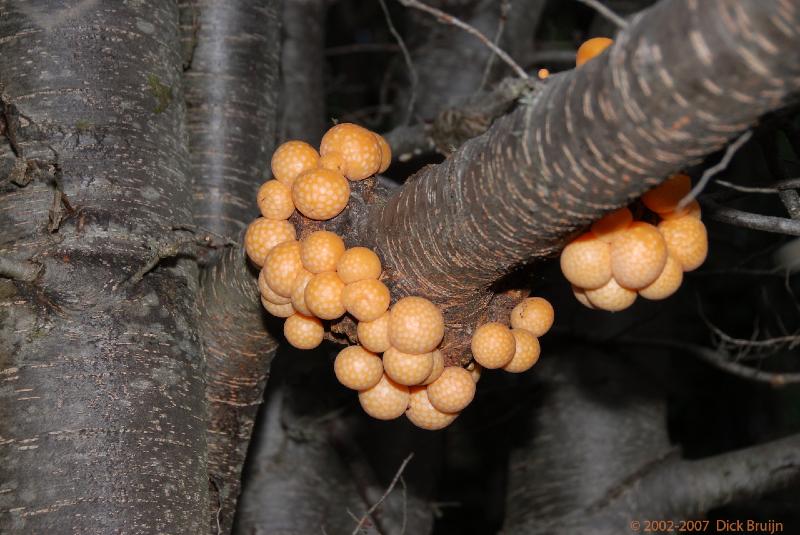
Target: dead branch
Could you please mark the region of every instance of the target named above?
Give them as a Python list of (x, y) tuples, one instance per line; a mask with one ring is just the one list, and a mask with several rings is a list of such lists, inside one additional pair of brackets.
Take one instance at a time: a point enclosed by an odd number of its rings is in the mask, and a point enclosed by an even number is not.
[(732, 143), (728, 146), (722, 159), (716, 164), (706, 169), (698, 182), (692, 189), (678, 204), (679, 209), (684, 208), (704, 190), (711, 178), (720, 172), (726, 169), (735, 154), (752, 136), (752, 130), (748, 130), (740, 136)]
[(405, 124), (408, 124), (411, 120), (417, 94), (418, 76), (409, 52), (402, 37), (394, 25), (388, 8), (384, 0), (379, 0), (388, 28), (395, 39), (401, 51), (408, 70), (411, 84), (409, 98), (405, 120)]
[(719, 205), (713, 200), (706, 198), (701, 198), (700, 201), (704, 207), (704, 214), (711, 219), (724, 223), (754, 230), (797, 236), (800, 236), (800, 220), (795, 220), (786, 218), (757, 214)]
[(363, 524), (367, 521), (368, 517), (372, 514), (391, 493), (396, 485), (407, 465), (415, 454), (412, 452), (403, 460), (391, 482), (383, 494), (366, 512), (361, 518), (353, 531), (351, 535), (357, 535)]
[(603, 4), (598, 0), (576, 0), (590, 7), (596, 11), (602, 16), (620, 28), (625, 28), (629, 25), (625, 19)]

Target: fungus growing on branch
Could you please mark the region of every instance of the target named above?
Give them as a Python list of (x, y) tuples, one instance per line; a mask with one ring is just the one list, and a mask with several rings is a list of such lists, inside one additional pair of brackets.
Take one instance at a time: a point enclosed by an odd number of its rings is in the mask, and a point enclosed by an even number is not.
[(291, 189), (284, 184), (276, 180), (269, 180), (260, 187), (257, 194), (257, 202), (260, 210), (263, 217), (274, 220), (286, 220), (291, 216), (295, 208), (292, 198)]
[(341, 317), (346, 312), (342, 300), (342, 295), (345, 285), (336, 273), (332, 272), (325, 272), (314, 275), (308, 283), (305, 290), (304, 295), (305, 304), (314, 315), (322, 319), (331, 320)]
[(341, 237), (330, 231), (320, 230), (312, 233), (301, 240), (301, 259), (305, 268), (312, 273), (319, 273), (336, 270), (337, 263), (345, 251), (345, 244)]
[(540, 297), (534, 297), (530, 298), (526, 298), (512, 309), (510, 316), (510, 322), (513, 329), (524, 329), (531, 333), (534, 337), (540, 337), (547, 333), (552, 326), (554, 321), (554, 310), (551, 304), (547, 300)]
[(459, 413), (446, 413), (439, 410), (433, 406), (429, 399), (426, 387), (422, 386), (415, 386), (410, 389), (410, 395), (409, 404), (406, 414), (407, 418), (416, 426), (422, 429), (429, 430), (437, 430), (442, 429), (448, 426), (458, 417)]
[(382, 166), (382, 152), (377, 136), (370, 131), (360, 126), (350, 123), (341, 123), (328, 130), (321, 140), (320, 153), (323, 157), (333, 153), (341, 155), (344, 162), (344, 176), (353, 181), (362, 180), (377, 173)]
[(346, 179), (336, 171), (320, 168), (316, 168), (304, 172), (297, 177), (292, 188), (292, 198), (297, 210), (309, 219), (318, 220), (328, 220), (341, 213), (347, 205), (350, 195), (350, 187)]
[(515, 351), (515, 339), (510, 329), (506, 326), (497, 322), (489, 322), (478, 327), (472, 337), (471, 344), (471, 348), (474, 359), (483, 367), (489, 369), (495, 369), (503, 367), (510, 362), (514, 355)]
[(245, 250), (249, 258), (256, 266), (261, 267), (264, 263), (267, 256), (273, 247), (283, 242), (296, 239), (296, 232), (294, 226), (287, 221), (279, 221), (260, 217), (253, 221), (247, 228), (244, 239), (244, 244)]
[(511, 330), (515, 340), (515, 352), (512, 358), (502, 369), (512, 373), (519, 373), (527, 371), (538, 361), (541, 350), (537, 337), (525, 329), (516, 328)]
[(389, 335), (390, 313), (387, 311), (378, 318), (372, 321), (362, 321), (358, 323), (357, 330), (358, 341), (367, 349), (376, 353), (383, 353), (391, 347)]
[(457, 413), (461, 411), (472, 402), (476, 391), (476, 383), (468, 371), (459, 367), (445, 367), (440, 377), (427, 386), (428, 397), (434, 408), (446, 413)]
[(365, 390), (360, 391), (358, 397), (361, 405), (365, 412), (374, 418), (381, 420), (392, 420), (402, 415), (408, 406), (410, 396), (409, 387), (397, 384), (384, 374), (380, 378), (379, 382), (372, 387)]
[(312, 349), (320, 345), (323, 340), (324, 334), (324, 327), (319, 319), (311, 316), (295, 313), (287, 318), (284, 324), (284, 335), (289, 344), (296, 348), (306, 350)]
[(426, 299), (419, 297), (412, 296), (400, 299), (391, 309), (389, 337), (392, 346), (401, 352), (415, 354), (428, 353), (434, 350), (442, 340), (444, 332), (444, 322), (442, 314), (438, 307)]
[(400, 384), (408, 386), (418, 385), (424, 382), (430, 375), (433, 369), (433, 357), (431, 353), (416, 354), (404, 353), (391, 346), (383, 355), (383, 361), (385, 372), (391, 379)]
[(334, 372), (338, 381), (348, 388), (356, 390), (364, 390), (372, 388), (380, 381), (383, 375), (383, 364), (378, 356), (357, 345), (347, 347), (339, 352), (334, 362)]
[(387, 311), (391, 298), (389, 290), (382, 282), (374, 279), (364, 279), (366, 280), (357, 281), (346, 285), (342, 294), (342, 301), (346, 310), (359, 321), (372, 321), (378, 318)]
[(655, 281), (663, 269), (667, 258), (667, 248), (664, 240), (658, 229), (652, 225), (642, 222), (634, 222), (611, 243), (611, 265), (614, 278), (619, 285), (629, 289), (637, 289), (645, 287)]
[(561, 253), (560, 262), (562, 272), (569, 282), (579, 287), (587, 289), (598, 288), (606, 284), (612, 276), (611, 263), (611, 249), (609, 244), (599, 239), (593, 233), (585, 233), (567, 245)]
[(267, 257), (264, 264), (264, 279), (267, 285), (276, 293), (284, 297), (291, 298), (292, 292), (294, 288), (294, 283), (298, 275), (302, 272), (303, 268), (300, 256), (300, 246), (299, 242), (293, 240), (281, 243), (274, 247)]
[(320, 157), (316, 150), (311, 145), (302, 141), (294, 140), (283, 143), (273, 154), (271, 162), (271, 168), (273, 176), (279, 181), (291, 189), (296, 178), (303, 172), (316, 168), (318, 165)]
[(342, 280), (347, 284), (367, 279), (379, 279), (382, 269), (381, 262), (377, 254), (365, 247), (354, 247), (346, 250), (337, 263), (336, 270)]
[(576, 67), (579, 67), (588, 61), (600, 54), (613, 43), (613, 40), (605, 37), (596, 37), (585, 41), (579, 48), (576, 55)]

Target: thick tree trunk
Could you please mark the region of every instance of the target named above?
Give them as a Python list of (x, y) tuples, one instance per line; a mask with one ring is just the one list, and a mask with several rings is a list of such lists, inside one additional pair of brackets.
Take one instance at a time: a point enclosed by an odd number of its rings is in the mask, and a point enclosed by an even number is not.
[[(183, 7), (192, 23), (183, 30), (192, 47), (185, 75), (191, 169), (194, 179), (194, 218), (197, 225), (228, 237), (236, 237), (258, 214), (255, 198), (259, 186), (269, 176), (269, 159), (275, 143), (277, 97), (279, 88), (280, 28), (280, 0), (202, 0)], [(199, 324), (207, 366), (209, 505), (210, 533), (230, 533), (240, 489), (241, 472), (258, 408), (261, 402), (270, 364), (279, 341), (268, 333), (255, 282), (257, 271), (250, 266), (240, 246), (208, 259), (201, 281), (202, 290), (198, 298)]]
[(0, 250), (4, 256), (41, 264), (41, 273), (31, 283), (0, 278), (0, 367), (3, 380), (0, 399), (0, 530), (5, 533), (200, 533), (206, 529), (207, 487), (203, 361), (196, 324), (197, 268), (186, 259), (166, 261), (140, 279), (130, 277), (153, 257), (153, 249), (175, 240), (174, 226), (192, 222), (191, 190), (185, 134), (177, 5), (149, 0), (111, 6), (98, 2), (1, 2), (0, 7), (0, 80), (4, 103), (5, 136), (0, 147), (2, 169), (20, 161), (29, 174), (15, 183), (0, 177)]

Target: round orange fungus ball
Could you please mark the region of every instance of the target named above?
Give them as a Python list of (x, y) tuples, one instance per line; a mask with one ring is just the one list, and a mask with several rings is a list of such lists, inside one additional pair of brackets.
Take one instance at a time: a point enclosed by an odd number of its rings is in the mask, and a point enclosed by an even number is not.
[(613, 276), (621, 286), (631, 289), (639, 289), (651, 284), (659, 276), (663, 269), (667, 258), (667, 248), (664, 240), (658, 229), (652, 225), (642, 222), (637, 222), (630, 225), (627, 230), (618, 237), (611, 246), (611, 261)]
[(313, 276), (311, 280), (307, 284), (304, 295), (305, 304), (314, 315), (322, 319), (331, 320), (341, 317), (346, 312), (342, 300), (342, 295), (345, 285), (335, 272), (324, 272)]
[(320, 320), (317, 318), (295, 313), (287, 318), (284, 324), (284, 335), (289, 344), (296, 348), (305, 350), (312, 349), (320, 345), (323, 340), (324, 332), (324, 328)]
[(524, 329), (530, 332), (533, 336), (538, 337), (543, 336), (551, 328), (554, 321), (554, 310), (551, 304), (547, 300), (540, 297), (525, 298), (522, 302), (515, 306), (510, 315), (511, 326), (516, 329)]
[(267, 256), (274, 246), (286, 241), (296, 239), (295, 227), (287, 221), (282, 221), (267, 219), (262, 217), (255, 219), (248, 227), (244, 239), (244, 246), (247, 254), (251, 261), (259, 267), (263, 265)]
[(342, 280), (348, 284), (362, 280), (369, 279), (379, 279), (382, 269), (381, 262), (377, 254), (365, 247), (355, 247), (346, 250), (337, 263), (336, 270)]
[(294, 281), (303, 269), (299, 254), (300, 246), (298, 241), (286, 241), (274, 247), (267, 257), (263, 269), (265, 273), (264, 278), (268, 286), (276, 293), (282, 296), (291, 298), (292, 291), (294, 287)]
[(345, 244), (341, 237), (330, 231), (320, 230), (312, 233), (301, 240), (301, 257), (304, 267), (309, 271), (313, 273), (321, 273), (327, 271), (335, 271), (337, 263), (345, 251)]
[(644, 298), (652, 300), (659, 300), (667, 298), (676, 292), (682, 284), (683, 278), (683, 270), (681, 264), (669, 254), (664, 268), (658, 278), (651, 284), (639, 290), (639, 295)]
[(359, 321), (372, 321), (378, 318), (387, 311), (390, 303), (390, 293), (387, 287), (380, 281), (373, 279), (366, 279), (346, 285), (342, 295), (342, 302), (347, 311)]
[(262, 295), (261, 300), (262, 305), (266, 310), (267, 312), (276, 317), (282, 318), (286, 318), (290, 316), (296, 312), (290, 303), (286, 304), (277, 304), (267, 301)]
[(666, 220), (659, 223), (658, 228), (665, 242), (670, 254), (682, 265), (684, 271), (691, 271), (699, 267), (705, 261), (708, 251), (708, 242), (706, 226), (698, 219), (691, 216)]
[(281, 220), (288, 219), (294, 211), (294, 205), (292, 198), (291, 189), (284, 184), (276, 180), (269, 180), (262, 185), (257, 194), (257, 203), (262, 214), (266, 219)]
[(510, 362), (514, 355), (515, 351), (515, 339), (510, 329), (506, 326), (500, 323), (494, 322), (490, 322), (480, 326), (475, 332), (472, 337), (471, 344), (472, 353), (474, 358), (479, 364), (485, 368), (492, 369), (501, 368)]
[(281, 305), (288, 304), (292, 301), (290, 298), (282, 296), (274, 292), (269, 286), (266, 281), (266, 273), (264, 269), (260, 270), (257, 282), (261, 296), (266, 300), (274, 304)]
[(391, 346), (383, 355), (383, 364), (387, 375), (397, 383), (409, 386), (420, 384), (425, 381), (432, 371), (433, 367), (433, 358), (431, 353), (417, 354), (404, 353)]
[(271, 162), (271, 167), (273, 175), (276, 179), (291, 188), (296, 178), (303, 172), (317, 167), (319, 160), (319, 155), (313, 147), (306, 142), (295, 140), (284, 142), (273, 154)]
[(360, 126), (350, 123), (341, 123), (328, 130), (321, 140), (320, 153), (325, 156), (331, 153), (340, 153), (345, 161), (345, 170), (344, 175), (351, 180), (362, 180), (376, 173), (380, 169), (382, 161), (382, 153), (377, 137), (370, 131)]
[(444, 369), (444, 357), (441, 351), (437, 349), (431, 353), (433, 364), (432, 370), (426, 379), (421, 383), (424, 385), (428, 385), (440, 377)]
[(359, 343), (369, 350), (378, 353), (382, 353), (391, 347), (389, 335), (390, 312), (387, 311), (378, 318), (372, 321), (362, 321), (358, 323), (357, 332)]
[(654, 212), (660, 214), (674, 211), (681, 199), (685, 197), (691, 190), (691, 180), (689, 176), (684, 174), (675, 174), (661, 184), (642, 195), (641, 199), (645, 206)]
[(613, 277), (607, 284), (600, 288), (589, 290), (585, 290), (585, 296), (594, 307), (603, 310), (614, 312), (623, 310), (631, 306), (635, 301), (637, 297), (637, 292), (623, 287), (618, 284)]
[(390, 420), (401, 416), (405, 411), (409, 403), (410, 393), (408, 387), (396, 383), (389, 378), (384, 374), (375, 386), (359, 392), (359, 401), (365, 412), (374, 418), (382, 420)]
[(562, 272), (569, 282), (582, 288), (599, 288), (608, 282), (612, 275), (611, 268), (611, 250), (609, 244), (599, 239), (590, 232), (584, 234), (573, 241), (565, 247), (561, 254), (560, 261)]
[(389, 144), (384, 137), (376, 133), (375, 136), (376, 136), (381, 153), (381, 163), (377, 173), (382, 173), (386, 171), (390, 165), (392, 157), (392, 153), (391, 148)]
[(309, 281), (313, 278), (314, 274), (305, 269), (302, 269), (295, 278), (294, 285), (291, 296), (291, 301), (294, 308), (299, 312), (310, 317), (313, 314), (305, 303), (305, 290)]
[(511, 331), (515, 339), (515, 352), (510, 362), (503, 367), (504, 371), (515, 373), (520, 373), (528, 370), (538, 361), (541, 351), (539, 342), (537, 338), (527, 330), (515, 328)]
[(339, 382), (346, 387), (356, 390), (365, 390), (371, 388), (377, 384), (383, 375), (383, 364), (378, 356), (358, 346), (349, 346), (338, 353), (334, 363), (334, 372)]
[(306, 217), (316, 220), (328, 220), (338, 215), (348, 204), (350, 193), (350, 188), (346, 179), (339, 173), (327, 169), (317, 168), (305, 172), (298, 176), (292, 189), (292, 198), (297, 209)]
[(461, 411), (473, 400), (476, 389), (475, 383), (469, 371), (459, 367), (446, 367), (438, 379), (427, 386), (428, 397), (432, 405), (440, 411), (448, 413), (456, 413)]
[(417, 354), (428, 353), (435, 349), (442, 340), (444, 332), (444, 323), (442, 314), (438, 307), (425, 298), (412, 296), (400, 299), (391, 309), (390, 326), (390, 339), (392, 346), (405, 353)]
[(613, 43), (613, 40), (605, 37), (596, 37), (585, 41), (578, 49), (576, 57), (576, 67), (578, 67), (600, 54)]
[(427, 389), (423, 386), (418, 386), (410, 388), (410, 395), (409, 406), (406, 412), (407, 418), (416, 426), (422, 429), (429, 430), (438, 430), (447, 427), (458, 417), (458, 413), (447, 413), (440, 411), (433, 406), (430, 401), (427, 393)]

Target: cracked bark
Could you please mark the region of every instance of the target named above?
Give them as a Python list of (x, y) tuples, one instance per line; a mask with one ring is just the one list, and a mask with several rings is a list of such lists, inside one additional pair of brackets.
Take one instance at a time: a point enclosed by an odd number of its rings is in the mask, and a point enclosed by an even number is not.
[[(198, 0), (183, 6), (183, 33), (188, 133), (194, 188), (194, 220), (197, 225), (227, 237), (236, 237), (258, 215), (255, 200), (257, 189), (266, 178), (275, 139), (277, 92), (279, 85), (280, 32), (280, 2), (276, 0), (245, 1)], [(209, 508), (208, 521), (210, 533), (230, 533), (241, 485), (241, 473), (254, 424), (278, 341), (267, 329), (255, 280), (258, 272), (249, 265), (239, 246), (205, 259), (208, 266), (201, 277), (201, 292), (198, 297), (199, 325), (206, 362), (208, 417), (207, 421)]]
[[(4, 94), (22, 114), (15, 139), (26, 158), (58, 164), (65, 195), (82, 215), (63, 218), (57, 228), (47, 231), (55, 177), (48, 170), (22, 188), (10, 182), (0, 184), (0, 251), (41, 264), (44, 270), (33, 282), (0, 280), (0, 482), (0, 531), (7, 533), (197, 533), (205, 529), (203, 514), (207, 506), (205, 419), (201, 352), (195, 322), (196, 266), (183, 258), (163, 264), (131, 288), (110, 289), (129, 278), (151, 255), (147, 242), (170, 234), (173, 223), (191, 219), (191, 194), (185, 142), (177, 9), (172, 3), (145, 1), (110, 7), (95, 1), (23, 3), (0, 0), (0, 83)], [(0, 142), (0, 160), (7, 161), (15, 156), (5, 137)]]

